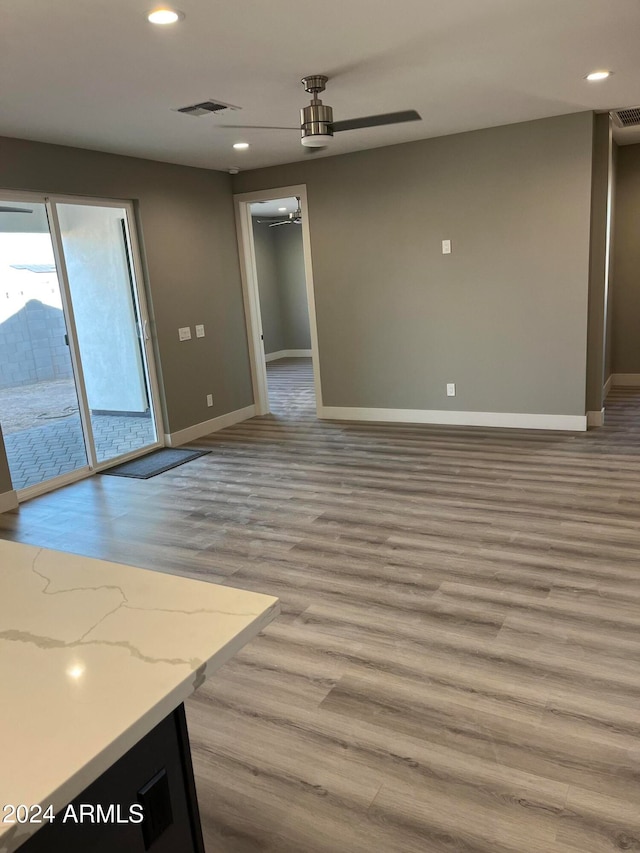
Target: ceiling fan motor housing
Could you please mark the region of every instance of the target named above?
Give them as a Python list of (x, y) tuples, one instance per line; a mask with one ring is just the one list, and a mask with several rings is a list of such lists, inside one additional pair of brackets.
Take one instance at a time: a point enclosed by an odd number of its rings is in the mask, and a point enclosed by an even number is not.
[(331, 107), (323, 104), (321, 101), (314, 99), (310, 105), (306, 106), (301, 109), (301, 128), (302, 144), (307, 146), (314, 147), (314, 143), (318, 145), (326, 145), (329, 137), (333, 137), (333, 111)]
[(302, 144), (307, 147), (325, 147), (333, 136), (333, 111), (331, 107), (323, 104), (317, 96), (318, 93), (324, 90), (327, 79), (324, 75), (313, 75), (301, 79), (306, 91), (313, 95), (311, 102), (308, 106), (302, 108), (300, 115)]

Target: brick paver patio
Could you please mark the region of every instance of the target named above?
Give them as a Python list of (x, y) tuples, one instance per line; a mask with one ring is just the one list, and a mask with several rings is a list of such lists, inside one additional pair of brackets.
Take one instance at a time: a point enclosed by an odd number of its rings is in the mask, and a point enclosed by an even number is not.
[[(55, 422), (18, 431), (5, 436), (5, 443), (14, 489), (20, 489), (80, 468), (87, 464), (87, 460), (79, 415), (75, 414)], [(94, 415), (92, 419), (97, 454), (99, 461), (107, 460), (153, 443), (155, 438), (151, 417), (136, 416)]]

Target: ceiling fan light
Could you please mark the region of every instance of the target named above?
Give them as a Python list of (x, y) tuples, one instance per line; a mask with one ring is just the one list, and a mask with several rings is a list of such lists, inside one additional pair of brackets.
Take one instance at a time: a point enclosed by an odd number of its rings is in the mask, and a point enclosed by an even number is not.
[(332, 140), (332, 135), (324, 134), (315, 134), (302, 137), (301, 142), (304, 147), (316, 148), (328, 146)]

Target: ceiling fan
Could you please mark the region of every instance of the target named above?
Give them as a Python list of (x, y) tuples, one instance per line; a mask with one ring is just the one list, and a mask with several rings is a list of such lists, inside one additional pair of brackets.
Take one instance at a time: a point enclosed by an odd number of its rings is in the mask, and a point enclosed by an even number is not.
[(275, 220), (263, 219), (262, 220), (258, 219), (257, 222), (260, 223), (270, 222), (269, 227), (276, 227), (288, 224), (293, 224), (302, 225), (302, 212), (300, 204), (300, 197), (296, 197), (297, 203), (297, 207), (295, 211), (288, 214), (287, 218)]
[(336, 132), (421, 120), (420, 114), (415, 110), (407, 110), (361, 117), (334, 122), (332, 107), (324, 104), (318, 96), (326, 87), (329, 78), (324, 75), (310, 75), (302, 78), (301, 82), (305, 89), (312, 97), (309, 105), (302, 108), (300, 112), (300, 127), (219, 125), (223, 127), (233, 127), (245, 129), (299, 130), (301, 134), (301, 144), (311, 153), (327, 148)]
[(33, 210), (25, 208), (16, 207), (8, 206), (0, 206), (0, 213), (33, 213)]

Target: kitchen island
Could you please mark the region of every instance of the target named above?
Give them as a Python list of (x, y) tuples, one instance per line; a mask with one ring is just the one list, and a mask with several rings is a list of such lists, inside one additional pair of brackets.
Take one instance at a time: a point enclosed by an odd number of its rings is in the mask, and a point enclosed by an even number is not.
[(0, 853), (58, 853), (150, 850), (154, 853), (202, 851), (203, 847), (183, 706), (184, 700), (278, 614), (278, 600), (269, 596), (46, 549), (0, 540)]

